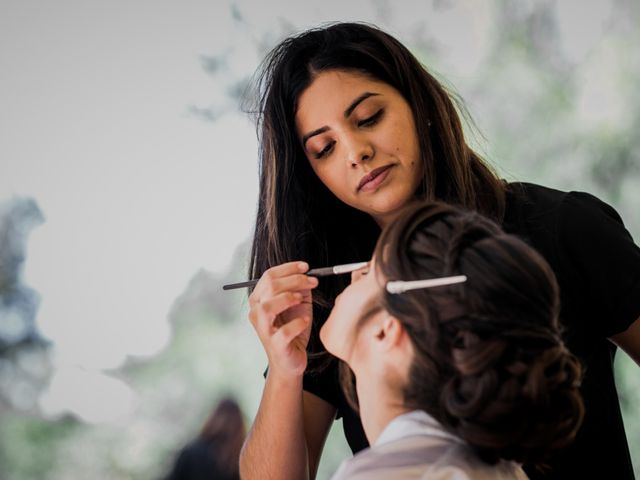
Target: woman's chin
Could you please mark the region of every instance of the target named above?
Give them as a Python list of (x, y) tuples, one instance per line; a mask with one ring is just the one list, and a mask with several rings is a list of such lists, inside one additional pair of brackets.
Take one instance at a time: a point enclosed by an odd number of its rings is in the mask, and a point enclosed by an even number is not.
[(372, 216), (378, 215), (383, 216), (388, 216), (392, 215), (411, 201), (414, 197), (409, 192), (399, 191), (401, 192), (391, 190), (387, 192), (381, 191), (378, 196), (369, 203)]
[(367, 213), (372, 217), (381, 228), (383, 228), (392, 221), (397, 215), (404, 205), (408, 203), (409, 199), (392, 203), (387, 203), (381, 206), (380, 208), (372, 209)]

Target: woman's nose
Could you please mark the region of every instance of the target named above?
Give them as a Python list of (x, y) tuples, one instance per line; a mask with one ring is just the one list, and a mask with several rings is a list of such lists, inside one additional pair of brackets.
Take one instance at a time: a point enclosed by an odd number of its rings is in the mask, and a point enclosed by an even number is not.
[(366, 137), (357, 135), (353, 135), (346, 141), (347, 153), (347, 160), (351, 166), (356, 166), (371, 159), (374, 155), (374, 151), (373, 147)]

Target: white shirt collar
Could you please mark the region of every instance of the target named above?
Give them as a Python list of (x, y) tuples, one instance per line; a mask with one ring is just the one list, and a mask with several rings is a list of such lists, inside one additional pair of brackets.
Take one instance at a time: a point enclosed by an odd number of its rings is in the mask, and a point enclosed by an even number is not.
[(419, 435), (437, 437), (448, 441), (463, 442), (459, 438), (443, 429), (442, 425), (426, 412), (422, 410), (414, 410), (398, 416), (388, 423), (374, 443), (374, 446), (382, 445), (402, 438)]

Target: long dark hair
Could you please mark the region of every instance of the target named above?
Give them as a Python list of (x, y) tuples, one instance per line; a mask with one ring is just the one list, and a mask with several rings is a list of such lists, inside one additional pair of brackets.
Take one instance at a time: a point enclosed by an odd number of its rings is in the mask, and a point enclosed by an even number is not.
[(532, 248), (515, 236), (504, 233), (498, 225), (483, 216), (440, 203), (413, 205), (407, 207), (381, 235), (375, 253), (377, 271), (386, 279), (413, 280), (462, 274), (467, 276), (466, 283), (444, 287), (416, 290), (394, 295), (384, 291), (381, 300), (383, 308), (402, 323), (413, 345), (415, 353), (404, 394), (404, 402), (408, 408), (424, 410), (473, 447), (484, 460), (492, 463), (501, 458), (540, 465), (550, 452), (568, 445), (573, 439), (581, 423), (584, 409), (579, 391), (581, 365), (563, 344), (559, 323), (559, 290), (554, 274), (545, 260)]
[[(417, 130), (424, 175), (416, 193), (416, 197), (428, 200), (436, 199), (464, 206), (501, 220), (504, 209), (504, 184), (465, 142), (462, 126), (452, 98), (446, 90), (397, 39), (372, 26), (360, 23), (337, 23), (287, 38), (269, 53), (262, 64), (256, 86), (259, 105), (256, 112), (260, 150), (260, 192), (249, 272), (250, 277), (257, 278), (268, 268), (289, 261), (305, 259), (313, 268), (369, 259), (380, 230), (370, 216), (341, 202), (324, 186), (311, 169), (296, 132), (295, 117), (299, 97), (319, 72), (331, 70), (354, 71), (386, 83), (397, 89), (411, 107)], [(314, 292), (314, 326), (310, 348), (317, 348), (317, 331), (326, 318), (335, 297), (344, 287), (348, 279), (338, 277), (323, 281)]]

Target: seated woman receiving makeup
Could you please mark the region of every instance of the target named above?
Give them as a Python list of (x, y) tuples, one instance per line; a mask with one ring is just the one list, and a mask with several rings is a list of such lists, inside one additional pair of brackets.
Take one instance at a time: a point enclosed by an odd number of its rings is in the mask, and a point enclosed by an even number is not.
[(343, 462), (333, 479), (486, 479), (527, 478), (520, 465), (524, 463), (544, 466), (544, 462), (572, 441), (583, 417), (583, 404), (579, 392), (581, 368), (574, 356), (565, 348), (558, 325), (559, 295), (555, 277), (545, 260), (529, 246), (484, 217), (439, 203), (411, 205), (382, 233), (369, 266), (352, 273), (352, 283), (337, 297), (333, 311), (319, 333), (325, 348), (351, 368), (343, 368), (342, 384), (350, 400), (359, 410), (370, 447)]

